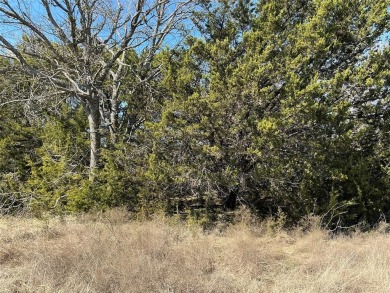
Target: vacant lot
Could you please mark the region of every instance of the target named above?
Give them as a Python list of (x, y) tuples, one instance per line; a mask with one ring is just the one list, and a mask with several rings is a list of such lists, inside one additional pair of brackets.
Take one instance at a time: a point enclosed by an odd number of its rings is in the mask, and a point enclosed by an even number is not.
[(67, 218), (63, 219), (37, 220), (14, 218), (0, 218), (0, 292), (333, 292), (390, 292), (390, 236), (384, 232), (386, 226), (369, 233), (356, 233), (352, 236), (332, 237), (326, 232), (315, 227), (304, 232), (300, 229), (288, 232), (282, 231), (269, 224), (251, 225), (243, 223), (206, 233), (195, 225), (186, 225), (164, 218), (141, 222), (129, 222), (123, 213), (114, 213), (95, 219)]

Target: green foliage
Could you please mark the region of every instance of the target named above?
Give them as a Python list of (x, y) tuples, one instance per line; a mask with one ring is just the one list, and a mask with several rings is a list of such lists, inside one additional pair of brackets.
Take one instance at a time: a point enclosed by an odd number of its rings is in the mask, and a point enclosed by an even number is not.
[[(390, 49), (388, 44), (377, 45), (389, 30), (390, 19), (387, 1), (302, 1), (201, 1), (193, 17), (201, 36), (190, 36), (182, 46), (161, 51), (144, 69), (146, 77), (154, 69), (156, 74), (151, 82), (135, 85), (140, 69), (127, 71), (117, 102), (115, 119), (101, 122), (101, 163), (93, 181), (88, 180), (88, 132), (83, 105), (77, 100), (50, 106), (56, 111), (40, 111), (38, 122), (30, 125), (20, 110), (2, 108), (0, 112), (4, 122), (1, 126), (0, 147), (2, 186), (16, 190), (10, 176), (35, 198), (33, 209), (40, 211), (82, 211), (121, 206), (146, 216), (157, 211), (180, 215), (208, 227), (221, 213), (228, 214), (243, 204), (261, 218), (276, 218), (281, 226), (297, 222), (309, 214), (320, 215), (328, 227), (334, 228), (355, 224), (361, 221), (374, 224), (382, 214), (389, 218), (390, 166), (389, 105)], [(133, 52), (125, 62), (135, 67), (147, 52)], [(101, 106), (102, 117), (107, 118), (112, 106), (108, 95)], [(108, 82), (104, 91), (110, 91)]]
[(385, 1), (372, 1), (353, 4), (343, 1), (276, 1), (260, 2), (250, 23), (251, 29), (240, 34), (238, 20), (231, 14), (236, 7), (226, 0), (214, 5), (205, 2), (206, 11), (197, 23), (207, 41), (191, 41), (188, 49), (166, 65), (165, 85), (172, 98), (165, 102), (161, 121), (149, 126), (154, 142), (149, 162), (148, 179), (154, 183), (154, 192), (172, 199), (179, 195), (182, 203), (195, 196), (200, 204), (218, 204), (225, 208), (234, 207), (237, 200), (263, 216), (284, 212), (292, 222), (312, 212), (324, 214), (333, 209), (331, 221), (340, 224), (349, 224), (364, 220), (374, 223), (380, 214), (387, 211), (388, 175), (383, 171), (389, 160), (384, 155), (384, 127), (388, 101), (388, 61), (384, 61), (389, 48), (375, 49), (379, 37), (388, 30), (389, 17)]
[(45, 115), (44, 127), (41, 131), (39, 135), (43, 145), (35, 149), (38, 158), (29, 161), (31, 169), (31, 174), (28, 179), (26, 186), (30, 192), (34, 195), (35, 200), (32, 208), (37, 212), (48, 210), (60, 211), (63, 210), (65, 205), (73, 206), (72, 201), (78, 200), (68, 194), (86, 179), (86, 166), (88, 155), (88, 142), (85, 121), (83, 117), (83, 111), (82, 107), (72, 108), (72, 104), (63, 104), (57, 111), (58, 115), (48, 114)]

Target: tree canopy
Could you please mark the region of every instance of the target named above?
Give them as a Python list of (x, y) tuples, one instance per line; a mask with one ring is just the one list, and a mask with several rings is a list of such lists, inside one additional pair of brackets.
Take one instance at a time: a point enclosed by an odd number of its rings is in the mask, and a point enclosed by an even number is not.
[[(321, 215), (325, 225), (335, 228), (363, 222), (373, 225), (381, 218), (390, 216), (389, 54), (390, 13), (387, 1), (292, 0), (274, 1), (227, 0), (209, 1), (120, 1), (116, 4), (102, 0), (40, 0), (42, 19), (17, 1), (0, 1), (0, 20), (5, 28), (13, 27), (21, 38), (12, 42), (6, 33), (0, 32), (2, 79), (0, 142), (1, 170), (0, 196), (5, 208), (11, 197), (35, 212), (50, 211), (76, 211), (124, 205), (134, 212), (151, 213), (161, 209), (170, 214), (187, 214), (210, 221), (244, 205), (259, 217), (287, 215), (289, 223), (295, 223), (308, 214)], [(181, 39), (172, 41), (180, 32), (187, 35)]]

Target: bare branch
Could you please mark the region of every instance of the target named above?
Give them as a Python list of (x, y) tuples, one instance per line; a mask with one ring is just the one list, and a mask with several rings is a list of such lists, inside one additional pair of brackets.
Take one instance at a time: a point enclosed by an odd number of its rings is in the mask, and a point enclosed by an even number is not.
[(62, 29), (58, 24), (54, 18), (51, 11), (49, 3), (47, 0), (41, 0), (44, 7), (46, 11), (48, 17), (51, 23), (54, 27), (58, 33), (59, 36), (61, 40), (62, 41), (66, 44), (70, 45), (71, 43), (69, 39), (67, 37), (65, 33)]
[(23, 66), (27, 66), (27, 62), (19, 51), (9, 42), (3, 37), (0, 34), (0, 41), (4, 46), (7, 50), (11, 51)]

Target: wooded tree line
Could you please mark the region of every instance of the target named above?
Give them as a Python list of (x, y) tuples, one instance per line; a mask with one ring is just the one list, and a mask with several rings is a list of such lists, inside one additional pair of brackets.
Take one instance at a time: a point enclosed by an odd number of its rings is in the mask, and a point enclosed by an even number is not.
[(352, 1), (330, 0), (211, 1), (147, 0), (60, 0), (16, 1), (0, 0), (1, 87), (0, 120), (0, 207), (4, 213), (27, 209), (37, 214), (48, 211), (57, 213), (125, 206), (131, 211), (149, 214), (161, 209), (169, 214), (184, 213), (210, 221), (243, 205), (260, 217), (285, 214), (292, 224), (310, 213), (323, 216), (325, 224), (342, 226), (363, 222), (374, 224), (382, 217), (390, 218), (390, 97), (390, 49), (388, 39), (390, 23), (389, 3), (385, 0), (364, 0)]

